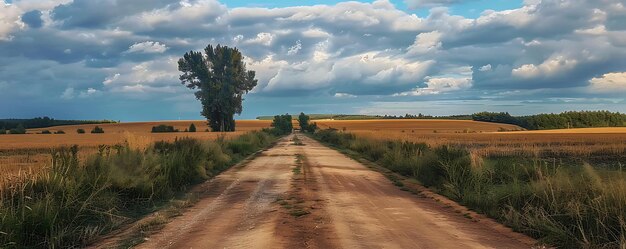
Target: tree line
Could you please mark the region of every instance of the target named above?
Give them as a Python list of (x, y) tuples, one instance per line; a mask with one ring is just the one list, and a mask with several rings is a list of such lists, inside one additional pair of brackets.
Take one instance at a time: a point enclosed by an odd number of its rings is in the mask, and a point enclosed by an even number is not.
[(542, 114), (523, 116), (513, 116), (506, 112), (483, 112), (472, 114), (472, 120), (477, 121), (501, 123), (517, 125), (526, 129), (532, 130), (555, 129), (580, 128), (605, 127), (622, 127), (626, 126), (626, 115), (618, 112), (600, 111), (570, 111), (557, 114)]
[(0, 119), (0, 128), (8, 130), (13, 129), (20, 127), (27, 129), (40, 128), (44, 128), (58, 126), (70, 125), (93, 124), (118, 123), (117, 121), (109, 120), (58, 120), (45, 116), (43, 117), (38, 117), (30, 119)]

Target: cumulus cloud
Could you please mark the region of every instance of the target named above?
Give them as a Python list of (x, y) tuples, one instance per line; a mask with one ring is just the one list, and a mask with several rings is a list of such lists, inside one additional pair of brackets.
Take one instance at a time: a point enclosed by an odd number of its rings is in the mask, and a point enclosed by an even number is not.
[(258, 33), (256, 37), (247, 41), (247, 43), (252, 44), (259, 44), (267, 46), (270, 46), (275, 36), (273, 34), (265, 32), (261, 32), (263, 33)]
[(598, 92), (605, 92), (609, 93), (614, 92), (626, 92), (626, 72), (618, 72), (616, 73), (608, 73), (601, 76), (602, 77), (593, 78), (589, 81), (591, 89)]
[(502, 11), (484, 10), (476, 19), (455, 15), (443, 6), (458, 3), (462, 0), (405, 0), (409, 6), (416, 8), (431, 8), (426, 16), (404, 12), (387, 0), (368, 2), (348, 1), (330, 5), (298, 6), (283, 8), (230, 8), (216, 0), (144, 0), (130, 1), (48, 0), (16, 0), (11, 4), (0, 4), (0, 78), (5, 86), (29, 83), (33, 89), (28, 92), (21, 92), (10, 87), (3, 87), (2, 95), (30, 96), (48, 92), (56, 92), (55, 100), (79, 101), (81, 96), (101, 96), (105, 99), (130, 93), (156, 99), (188, 90), (179, 84), (176, 60), (188, 50), (201, 50), (208, 44), (222, 44), (239, 48), (245, 56), (248, 68), (257, 71), (259, 83), (252, 96), (277, 98), (285, 96), (304, 95), (310, 97), (323, 96), (332, 100), (353, 96), (410, 100), (414, 99), (479, 98), (505, 98), (499, 93), (518, 92), (517, 98), (540, 98), (549, 93), (551, 97), (567, 97), (571, 94), (593, 94), (598, 97), (610, 93), (600, 89), (619, 88), (621, 74), (626, 68), (626, 8), (621, 0), (599, 0), (524, 1), (521, 7)]
[(146, 42), (136, 43), (130, 46), (128, 50), (125, 52), (130, 53), (164, 53), (168, 48), (167, 46), (158, 42), (150, 41), (144, 41)]
[(549, 77), (558, 74), (567, 72), (572, 69), (577, 65), (578, 61), (575, 59), (570, 59), (563, 56), (555, 56), (551, 58), (538, 65), (530, 64), (526, 64), (512, 70), (512, 75), (517, 77), (530, 79), (540, 77)]
[(73, 88), (69, 87), (71, 88), (66, 88), (65, 90), (60, 97), (63, 99), (68, 100), (70, 100), (74, 98), (74, 88)]
[(334, 96), (336, 98), (355, 98), (358, 96), (350, 94), (346, 93), (335, 93)]

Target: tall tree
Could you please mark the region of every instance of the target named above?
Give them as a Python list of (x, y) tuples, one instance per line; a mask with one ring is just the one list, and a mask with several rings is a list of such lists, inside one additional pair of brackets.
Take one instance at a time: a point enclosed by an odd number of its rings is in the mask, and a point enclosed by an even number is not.
[(301, 113), (298, 118), (300, 129), (303, 132), (308, 131), (309, 127), (309, 123), (310, 117), (302, 112)]
[(244, 57), (237, 48), (231, 48), (219, 45), (215, 47), (209, 45), (204, 49), (204, 54), (200, 52), (191, 51), (185, 54), (178, 62), (179, 70), (183, 73), (180, 77), (181, 83), (191, 89), (198, 89), (195, 93), (196, 98), (201, 102), (203, 109), (201, 113), (209, 121), (209, 125), (213, 131), (235, 131), (235, 126), (234, 115), (242, 113), (242, 107), (243, 95), (247, 93), (257, 85), (257, 81), (255, 78), (255, 71), (247, 70), (244, 61)]

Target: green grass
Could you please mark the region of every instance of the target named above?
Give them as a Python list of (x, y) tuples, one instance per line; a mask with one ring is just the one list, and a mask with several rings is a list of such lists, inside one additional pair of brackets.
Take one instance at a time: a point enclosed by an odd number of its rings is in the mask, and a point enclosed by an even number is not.
[[(137, 150), (123, 144), (115, 146), (101, 146), (98, 154), (83, 162), (78, 161), (78, 147), (58, 148), (51, 152), (53, 160), (48, 170), (18, 182), (8, 183), (0, 187), (0, 248), (60, 248), (83, 247), (93, 242), (101, 235), (157, 209), (180, 193), (184, 192), (191, 186), (201, 182), (221, 172), (247, 156), (269, 145), (276, 139), (265, 132), (252, 132), (231, 140), (209, 141), (201, 141), (190, 139), (180, 139), (173, 142), (158, 142), (145, 150)], [(150, 227), (159, 224), (145, 224)]]
[[(414, 179), (426, 186), (474, 210), (486, 214), (515, 229), (539, 239), (543, 242), (563, 248), (626, 248), (626, 174), (621, 170), (608, 170), (596, 169), (587, 164), (576, 165), (542, 161), (538, 159), (518, 158), (484, 158), (479, 166), (473, 163), (467, 150), (459, 147), (446, 146), (431, 148), (425, 144), (395, 141), (383, 141), (360, 138), (348, 133), (327, 130), (317, 132), (313, 137), (341, 149), (350, 151), (394, 172)], [(390, 178), (397, 186), (402, 187), (394, 177)]]

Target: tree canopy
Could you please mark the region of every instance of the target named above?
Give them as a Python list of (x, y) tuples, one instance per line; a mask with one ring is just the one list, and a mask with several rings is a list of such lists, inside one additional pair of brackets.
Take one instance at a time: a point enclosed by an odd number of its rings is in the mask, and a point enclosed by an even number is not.
[(498, 113), (486, 112), (477, 113), (472, 116), (473, 120), (478, 121), (514, 124), (530, 130), (554, 129), (575, 128), (606, 127), (622, 127), (626, 126), (626, 115), (618, 112), (615, 113), (607, 111), (571, 111), (558, 114), (541, 114), (526, 116), (515, 117), (505, 112)]
[(274, 129), (276, 135), (280, 135), (289, 134), (292, 132), (293, 128), (292, 120), (292, 116), (288, 114), (284, 114), (286, 115), (276, 115), (271, 125)]
[(191, 89), (196, 89), (195, 97), (201, 102), (203, 109), (201, 113), (209, 121), (209, 125), (213, 131), (235, 131), (235, 126), (234, 115), (242, 113), (242, 107), (243, 95), (247, 93), (257, 85), (256, 75), (255, 71), (247, 70), (243, 61), (244, 57), (237, 48), (232, 48), (225, 46), (218, 45), (215, 47), (209, 45), (204, 49), (204, 54), (200, 52), (191, 51), (185, 54), (178, 62), (179, 69), (182, 73), (180, 79), (182, 84)]

